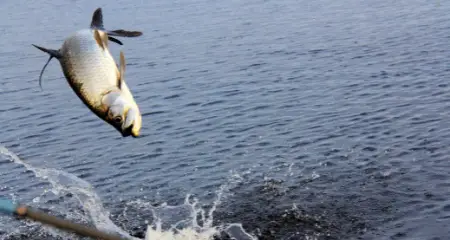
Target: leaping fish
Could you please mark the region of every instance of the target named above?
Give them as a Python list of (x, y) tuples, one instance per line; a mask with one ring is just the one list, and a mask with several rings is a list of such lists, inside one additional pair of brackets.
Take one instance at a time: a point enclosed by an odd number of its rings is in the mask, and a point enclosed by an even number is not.
[(90, 28), (79, 30), (67, 37), (59, 50), (55, 50), (46, 48), (32, 44), (33, 46), (51, 55), (41, 71), (39, 82), (41, 84), (42, 75), (46, 67), (52, 58), (58, 59), (66, 79), (69, 84), (76, 94), (89, 109), (99, 117), (111, 125), (125, 137), (129, 136), (138, 137), (140, 133), (142, 119), (139, 108), (134, 99), (127, 85), (124, 77), (125, 71), (125, 58), (122, 50), (120, 53), (120, 64), (119, 69), (108, 48), (108, 41), (112, 41), (122, 45), (122, 42), (110, 36), (135, 37), (142, 35), (142, 32), (121, 30), (107, 31), (103, 25), (103, 18), (101, 8), (98, 8), (93, 15)]

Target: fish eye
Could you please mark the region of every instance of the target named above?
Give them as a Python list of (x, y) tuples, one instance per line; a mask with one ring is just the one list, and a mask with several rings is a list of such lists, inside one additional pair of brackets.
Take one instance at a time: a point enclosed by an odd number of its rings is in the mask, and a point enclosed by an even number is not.
[(121, 116), (117, 116), (113, 118), (114, 122), (119, 123), (122, 121), (122, 117)]

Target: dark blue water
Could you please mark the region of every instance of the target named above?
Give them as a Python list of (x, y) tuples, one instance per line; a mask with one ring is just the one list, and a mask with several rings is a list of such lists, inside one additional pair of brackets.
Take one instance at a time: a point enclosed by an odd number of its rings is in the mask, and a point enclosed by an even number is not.
[[(408, 0), (392, 1), (321, 0), (315, 1), (274, 0), (224, 1), (187, 0), (181, 1), (42, 1), (38, 2), (5, 0), (1, 2), (0, 44), (1, 144), (32, 167), (55, 169), (86, 181), (101, 201), (110, 220), (131, 235), (142, 238), (153, 215), (136, 201), (157, 205), (165, 203), (179, 207), (189, 193), (195, 196), (202, 208), (209, 209), (219, 194), (221, 200), (214, 212), (214, 225), (241, 223), (245, 231), (261, 239), (450, 239), (450, 164), (449, 160), (450, 129), (449, 56), (450, 3), (441, 0), (429, 1)], [(125, 138), (90, 112), (70, 89), (56, 60), (52, 61), (44, 74), (43, 92), (39, 89), (38, 75), (48, 57), (30, 44), (57, 49), (70, 33), (89, 26), (93, 11), (102, 6), (106, 28), (144, 31), (144, 36), (122, 39), (124, 45), (109, 44), (116, 60), (120, 50), (124, 51), (127, 64), (126, 80), (143, 114), (142, 138)], [(97, 204), (82, 207), (79, 191), (48, 172), (40, 176), (5, 156), (1, 157), (0, 195), (86, 223), (94, 218), (85, 211)], [(69, 235), (52, 234), (52, 230), (2, 217), (0, 229), (5, 239), (32, 239), (37, 236), (54, 239)], [(64, 194), (52, 183), (60, 181)], [(166, 218), (177, 218), (180, 214), (172, 212)]]

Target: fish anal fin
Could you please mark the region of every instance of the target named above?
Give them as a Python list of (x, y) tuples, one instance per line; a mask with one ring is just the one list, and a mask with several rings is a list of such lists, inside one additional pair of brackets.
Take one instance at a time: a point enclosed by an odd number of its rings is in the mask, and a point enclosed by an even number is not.
[(123, 43), (119, 40), (113, 37), (109, 36), (108, 35), (108, 39), (111, 41), (116, 43), (120, 45), (123, 45)]
[(103, 50), (107, 50), (108, 46), (108, 35), (104, 32), (100, 32), (99, 30), (95, 29), (94, 30), (94, 37), (97, 43)]
[(108, 46), (108, 38), (109, 38), (107, 33), (106, 32), (102, 32), (101, 37), (105, 47), (106, 49)]

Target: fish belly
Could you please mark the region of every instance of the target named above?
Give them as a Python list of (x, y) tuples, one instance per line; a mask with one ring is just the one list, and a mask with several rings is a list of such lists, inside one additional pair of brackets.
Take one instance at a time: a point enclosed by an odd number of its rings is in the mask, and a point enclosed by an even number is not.
[(107, 109), (103, 109), (102, 100), (103, 94), (111, 90), (117, 89), (118, 70), (117, 66), (108, 49), (102, 49), (97, 43), (94, 38), (92, 30), (86, 29), (75, 33), (66, 39), (61, 50), (63, 56), (60, 62), (67, 80), (72, 88), (81, 100), (95, 113), (100, 117), (104, 115)]

